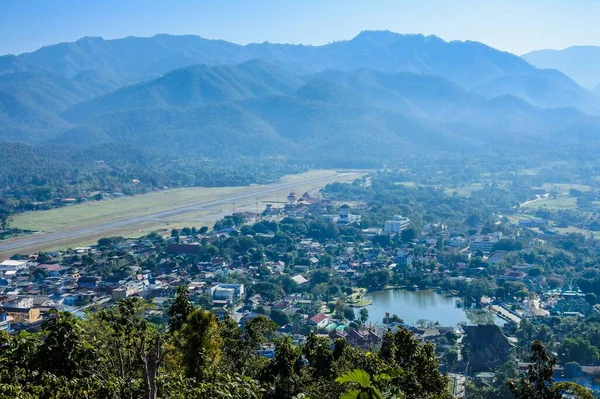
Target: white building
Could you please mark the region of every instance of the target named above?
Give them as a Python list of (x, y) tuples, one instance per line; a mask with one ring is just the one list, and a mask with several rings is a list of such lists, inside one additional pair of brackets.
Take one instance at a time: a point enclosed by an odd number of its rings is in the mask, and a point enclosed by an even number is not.
[(337, 220), (338, 225), (339, 224), (346, 224), (357, 223), (361, 221), (361, 216), (359, 215), (352, 214), (350, 211), (350, 206), (346, 204), (345, 204), (340, 207), (339, 216)]
[(497, 232), (490, 235), (484, 235), (474, 236), (470, 237), (469, 242), (469, 246), (470, 250), (474, 252), (476, 251), (480, 251), (484, 253), (489, 253), (494, 245), (502, 238), (502, 233)]
[(385, 221), (384, 226), (384, 232), (387, 234), (395, 234), (407, 229), (410, 225), (410, 219), (399, 215), (395, 215), (392, 220)]
[(21, 260), (6, 260), (0, 263), (0, 271), (17, 270), (21, 270), (27, 268), (27, 261)]
[(245, 294), (244, 284), (230, 284), (220, 283), (211, 287), (211, 295), (214, 300), (226, 300), (232, 302), (234, 302), (242, 298)]

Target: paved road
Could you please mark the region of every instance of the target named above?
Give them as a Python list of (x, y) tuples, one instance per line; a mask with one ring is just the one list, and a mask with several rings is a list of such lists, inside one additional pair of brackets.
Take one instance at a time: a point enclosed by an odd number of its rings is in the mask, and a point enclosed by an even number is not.
[(63, 231), (60, 230), (43, 234), (28, 236), (3, 242), (0, 242), (0, 252), (14, 251), (15, 254), (21, 249), (35, 246), (44, 245), (71, 238), (95, 234), (105, 231), (120, 229), (146, 222), (150, 222), (157, 219), (171, 217), (178, 215), (212, 208), (216, 206), (227, 204), (283, 190), (290, 190), (303, 185), (329, 181), (333, 179), (347, 176), (352, 173), (339, 173), (335, 175), (299, 181), (291, 183), (282, 183), (265, 186), (264, 188), (216, 200), (198, 203), (181, 207), (134, 217), (115, 220), (107, 222), (79, 228), (75, 228)]
[(506, 309), (501, 306), (497, 305), (491, 305), (490, 304), (489, 309), (494, 313), (505, 320), (511, 321), (518, 325), (520, 324), (521, 320), (521, 318), (517, 316), (510, 312)]

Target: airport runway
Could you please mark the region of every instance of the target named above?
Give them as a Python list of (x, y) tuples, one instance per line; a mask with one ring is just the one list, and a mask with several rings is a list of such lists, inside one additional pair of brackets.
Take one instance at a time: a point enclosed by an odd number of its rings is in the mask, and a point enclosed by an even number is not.
[(352, 173), (337, 173), (336, 175), (311, 179), (290, 183), (276, 183), (257, 190), (252, 190), (252, 187), (247, 187), (250, 191), (216, 200), (201, 202), (181, 207), (134, 217), (115, 220), (79, 228), (73, 228), (63, 231), (59, 230), (51, 232), (27, 236), (5, 241), (0, 241), (0, 253), (19, 253), (19, 250), (39, 246), (46, 246), (49, 244), (71, 238), (96, 234), (105, 231), (116, 230), (162, 218), (172, 217), (178, 215), (201, 210), (209, 209), (219, 205), (223, 205), (283, 190), (291, 190), (300, 186), (327, 181), (340, 177), (348, 176)]

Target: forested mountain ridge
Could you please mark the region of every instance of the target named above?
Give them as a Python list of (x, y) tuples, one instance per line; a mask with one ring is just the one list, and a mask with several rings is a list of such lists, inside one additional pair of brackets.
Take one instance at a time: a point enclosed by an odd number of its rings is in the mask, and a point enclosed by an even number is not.
[[(91, 38), (45, 47), (32, 53), (0, 57), (0, 142), (23, 143), (36, 153), (35, 169), (2, 166), (8, 177), (0, 180), (0, 184), (32, 186), (62, 174), (73, 156), (78, 157), (77, 168), (83, 178), (73, 180), (79, 185), (92, 175), (95, 182), (103, 172), (93, 162), (104, 160), (119, 182), (109, 186), (124, 187), (147, 166), (147, 170), (157, 171), (159, 159), (161, 170), (173, 171), (181, 164), (198, 166), (204, 162), (227, 163), (230, 169), (239, 161), (246, 165), (274, 165), (277, 170), (293, 167), (378, 167), (427, 159), (481, 157), (501, 162), (509, 158), (564, 159), (589, 159), (600, 147), (600, 120), (595, 116), (599, 97), (558, 71), (537, 69), (521, 58), (475, 42), (447, 42), (434, 36), (408, 35), (377, 31), (361, 33), (353, 39), (320, 46), (308, 46), (265, 43), (242, 45), (192, 36), (157, 35), (153, 37), (110, 40)], [(185, 185), (206, 181), (204, 173), (191, 172), (188, 177), (177, 174), (156, 180), (156, 184)], [(148, 155), (137, 163), (121, 165), (107, 148), (117, 148)], [(89, 157), (79, 157), (89, 148)]]
[(238, 65), (230, 66), (226, 65), (210, 67), (206, 65), (194, 65), (174, 70), (159, 78), (142, 83), (124, 87), (116, 91), (76, 105), (67, 110), (63, 115), (67, 120), (80, 121), (104, 112), (134, 108), (173, 107), (189, 107), (215, 103), (222, 103), (270, 95), (291, 93), (302, 83), (301, 79), (292, 74), (259, 60), (253, 60)]
[[(288, 70), (302, 74), (318, 72), (327, 69), (351, 70), (367, 68), (385, 72), (396, 72), (400, 71), (441, 75), (469, 89), (494, 87), (494, 94), (518, 94), (524, 92), (540, 106), (581, 106), (584, 102), (589, 109), (600, 110), (598, 100), (589, 96), (589, 92), (563, 76), (548, 76), (518, 56), (497, 50), (478, 42), (445, 41), (435, 36), (413, 35), (403, 35), (387, 31), (364, 31), (351, 40), (340, 41), (320, 46), (261, 43), (248, 44), (244, 46), (220, 40), (210, 40), (191, 35), (183, 36), (159, 35), (147, 38), (131, 37), (113, 40), (87, 37), (72, 43), (63, 43), (44, 47), (36, 51), (15, 56), (0, 57), (0, 72), (30, 69), (43, 69), (69, 77), (91, 70), (100, 70), (117, 81), (124, 83), (133, 83), (157, 77), (174, 69), (197, 64), (218, 65), (235, 64), (258, 58)], [(560, 90), (548, 105), (544, 100), (544, 85), (539, 89), (534, 83), (544, 79), (548, 85), (561, 87), (572, 94), (563, 97)], [(493, 82), (500, 78), (511, 84), (504, 90), (502, 84)]]

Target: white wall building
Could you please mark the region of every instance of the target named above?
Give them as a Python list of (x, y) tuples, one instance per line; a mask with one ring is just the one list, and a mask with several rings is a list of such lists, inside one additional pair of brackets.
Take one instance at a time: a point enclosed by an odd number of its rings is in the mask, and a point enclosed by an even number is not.
[(244, 297), (245, 293), (244, 284), (230, 284), (220, 283), (222, 284), (217, 284), (211, 287), (211, 295), (214, 300), (227, 300), (233, 302)]
[(384, 232), (387, 234), (395, 234), (407, 229), (410, 225), (410, 220), (408, 217), (404, 217), (400, 215), (395, 215), (392, 220), (385, 221), (384, 226)]
[(491, 235), (482, 235), (474, 236), (470, 237), (469, 242), (469, 246), (470, 250), (474, 252), (476, 251), (480, 251), (484, 253), (489, 253), (494, 245), (502, 238), (502, 233), (496, 232)]

